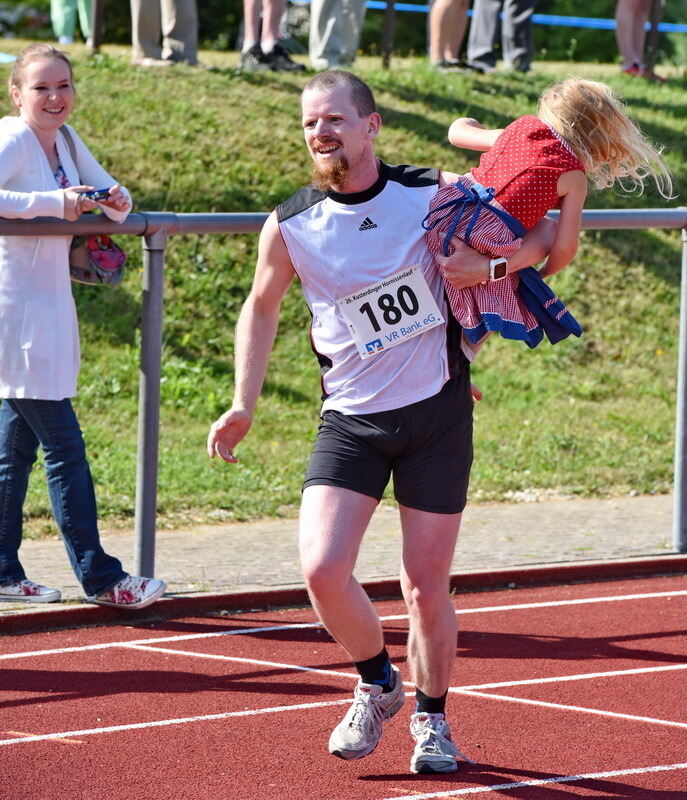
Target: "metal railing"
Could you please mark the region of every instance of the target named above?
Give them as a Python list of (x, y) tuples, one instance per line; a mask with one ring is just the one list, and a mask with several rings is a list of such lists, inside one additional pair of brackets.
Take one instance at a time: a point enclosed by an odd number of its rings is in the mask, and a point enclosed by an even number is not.
[[(135, 522), (134, 569), (136, 574), (154, 575), (159, 437), (160, 388), (162, 351), (164, 265), (168, 236), (179, 234), (239, 234), (259, 232), (268, 215), (264, 213), (175, 214), (164, 212), (133, 213), (121, 224), (114, 223), (99, 215), (90, 215), (72, 223), (50, 218), (37, 218), (33, 220), (16, 220), (0, 219), (0, 236), (58, 236), (94, 233), (127, 234), (142, 236), (143, 257), (142, 314)], [(673, 534), (673, 548), (680, 553), (687, 553), (687, 207), (669, 209), (615, 210), (588, 210), (583, 213), (582, 228), (592, 230), (661, 228), (682, 230), (681, 282), (678, 368), (676, 407)]]

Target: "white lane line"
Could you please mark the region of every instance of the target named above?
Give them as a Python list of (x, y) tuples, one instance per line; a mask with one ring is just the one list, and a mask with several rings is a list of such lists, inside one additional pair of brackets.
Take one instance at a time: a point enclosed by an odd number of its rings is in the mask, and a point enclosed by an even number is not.
[(188, 717), (127, 724), (89, 729), (76, 730), (29, 736), (22, 738), (0, 740), (0, 746), (14, 745), (19, 744), (109, 733), (185, 724), (197, 722), (227, 719), (237, 717), (254, 716), (265, 714), (315, 709), (352, 703), (350, 696), (343, 699), (285, 706), (201, 715)]
[(570, 675), (555, 676), (543, 678), (516, 680), (463, 686), (449, 689), (449, 691), (481, 690), (517, 686), (534, 685), (591, 679), (633, 675), (669, 671), (687, 669), (686, 663), (671, 665), (629, 669), (604, 672), (582, 673)]
[(129, 645), (122, 645), (122, 647), (128, 647), (132, 649), (149, 651), (175, 655), (227, 661), (250, 665), (261, 666), (308, 672), (339, 677), (356, 678), (360, 677), (356, 673), (309, 667), (298, 665), (247, 658), (194, 652), (169, 648), (165, 648), (134, 644)]
[[(554, 601), (545, 601), (530, 603), (488, 606), (465, 609), (459, 609), (455, 612), (460, 616), (471, 614), (526, 610), (611, 602), (619, 602), (635, 600), (657, 599), (687, 595), (687, 590), (676, 590), (673, 591), (611, 596), (605, 596)], [(386, 621), (407, 619), (407, 615), (395, 615), (380, 618)]]
[[(130, 644), (141, 644), (186, 641), (235, 635), (245, 635), (303, 629), (323, 628), (319, 622), (293, 624), (246, 628), (238, 628), (227, 631), (219, 631), (142, 639), (126, 641), (115, 641), (89, 645), (12, 653), (0, 654), (0, 660), (45, 656), (102, 649)], [(486, 613), (581, 605), (599, 603), (654, 599), (683, 596), (687, 595), (687, 590), (675, 590), (677, 591), (599, 597), (495, 606), (491, 606), (468, 609), (456, 609), (456, 615), (461, 616), (468, 614)], [(407, 620), (408, 614), (383, 616), (381, 622)]]
[(458, 694), (498, 700), (568, 711), (575, 711), (589, 714), (634, 721), (687, 729), (687, 723), (620, 713), (599, 709), (554, 703), (546, 701), (503, 695), (499, 695), (488, 692), (483, 692), (472, 690), (450, 690)]
[(687, 763), (677, 763), (668, 765), (661, 765), (574, 775), (499, 784), (489, 786), (471, 787), (460, 789), (421, 794), (416, 794), (384, 798), (384, 800), (423, 800), (435, 800), (435, 798), (449, 798), (481, 793), (509, 791), (522, 788), (544, 786), (553, 784), (570, 783), (588, 780), (597, 780), (635, 775), (639, 775), (687, 769)]
[[(359, 677), (358, 673), (338, 671), (320, 668), (313, 668), (300, 665), (290, 664), (222, 655), (201, 653), (170, 648), (162, 648), (139, 645), (128, 645), (131, 649), (146, 650), (176, 655), (213, 659), (234, 662), (250, 665), (264, 666), (297, 671), (309, 672), (338, 677), (343, 677), (357, 680)], [(410, 681), (404, 681), (403, 685), (411, 687), (416, 685)], [(407, 692), (406, 696), (414, 696), (413, 692)]]
[[(687, 669), (687, 664), (672, 665), (631, 669), (557, 676), (542, 678), (449, 687), (449, 692), (458, 693), (466, 693), (481, 690), (529, 685), (536, 686), (549, 683), (559, 683), (592, 679), (643, 674)], [(244, 664), (315, 673), (332, 676), (356, 679), (359, 677), (357, 673), (310, 667), (294, 664), (191, 651), (180, 649), (156, 647), (131, 643), (119, 645), (133, 649), (182, 656), (220, 660)], [(415, 683), (405, 680), (404, 685), (413, 687)]]
[(158, 643), (182, 641), (189, 641), (235, 635), (239, 635), (313, 628), (322, 628), (321, 623), (301, 623), (297, 624), (234, 629), (227, 631), (215, 631), (203, 633), (178, 635), (162, 637), (154, 637), (143, 639), (105, 642), (96, 644), (14, 653), (0, 654), (0, 660), (28, 657), (52, 655), (89, 651), (137, 644)]

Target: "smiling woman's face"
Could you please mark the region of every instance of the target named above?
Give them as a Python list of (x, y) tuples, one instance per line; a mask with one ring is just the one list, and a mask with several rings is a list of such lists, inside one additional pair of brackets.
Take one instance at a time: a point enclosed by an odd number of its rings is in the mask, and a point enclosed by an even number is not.
[(22, 70), (21, 86), (11, 86), (11, 97), (25, 122), (35, 131), (57, 130), (67, 120), (73, 109), (74, 103), (74, 89), (69, 65), (62, 58), (41, 58), (31, 62)]

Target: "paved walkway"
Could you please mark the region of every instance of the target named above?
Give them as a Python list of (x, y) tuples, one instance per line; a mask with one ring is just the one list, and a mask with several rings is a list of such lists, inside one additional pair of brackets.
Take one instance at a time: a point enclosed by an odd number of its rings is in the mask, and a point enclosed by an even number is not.
[[(672, 542), (672, 495), (603, 499), (550, 500), (515, 504), (468, 505), (452, 569), (456, 573), (491, 570), (496, 568), (649, 557), (674, 553)], [(159, 531), (156, 546), (156, 576), (166, 580), (169, 593), (188, 595), (302, 586), (296, 546), (297, 524), (295, 519), (197, 527), (182, 531)], [(400, 558), (400, 538), (397, 510), (382, 506), (376, 513), (364, 541), (356, 573), (361, 581), (398, 577)], [(64, 599), (78, 604), (84, 595), (70, 568), (61, 540), (25, 541), (21, 548), (22, 561), (30, 578), (61, 589)], [(132, 569), (134, 541), (132, 533), (119, 533), (103, 536), (104, 549), (122, 559), (125, 569)], [(45, 605), (1, 603), (0, 608), (0, 629), (2, 614), (33, 610)]]

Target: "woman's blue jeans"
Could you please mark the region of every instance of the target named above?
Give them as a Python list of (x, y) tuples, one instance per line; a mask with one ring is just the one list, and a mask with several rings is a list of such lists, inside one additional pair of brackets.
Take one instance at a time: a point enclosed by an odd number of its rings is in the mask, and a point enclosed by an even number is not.
[(81, 430), (69, 399), (57, 401), (13, 398), (3, 400), (0, 409), (0, 584), (26, 578), (18, 556), (22, 535), (22, 511), (31, 470), (36, 458), (39, 444), (43, 448), (47, 483), (52, 507), (73, 569), (87, 595), (97, 595), (111, 588), (125, 573), (119, 560), (106, 554), (100, 545), (95, 494)]

